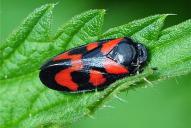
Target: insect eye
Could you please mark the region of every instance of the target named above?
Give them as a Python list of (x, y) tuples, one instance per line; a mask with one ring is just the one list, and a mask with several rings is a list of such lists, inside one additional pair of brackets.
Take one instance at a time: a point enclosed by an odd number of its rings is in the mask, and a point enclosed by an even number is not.
[(135, 57), (136, 53), (135, 48), (131, 45), (130, 45), (125, 42), (123, 42), (119, 44), (111, 50), (107, 56), (109, 58), (120, 64), (127, 66), (131, 64), (131, 63)]
[(141, 44), (139, 44), (137, 45), (138, 53), (138, 59), (139, 63), (145, 63), (147, 59), (147, 51), (145, 47)]

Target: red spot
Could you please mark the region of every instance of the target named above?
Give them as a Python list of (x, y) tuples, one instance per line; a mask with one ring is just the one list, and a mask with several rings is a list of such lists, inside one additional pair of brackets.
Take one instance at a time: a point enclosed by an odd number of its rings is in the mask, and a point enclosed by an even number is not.
[(82, 55), (80, 54), (69, 55), (68, 52), (64, 52), (66, 53), (63, 53), (59, 55), (52, 59), (55, 61), (63, 60), (66, 59), (70, 59), (74, 60), (81, 59)]
[(53, 57), (53, 61), (57, 61), (67, 59), (71, 58), (70, 57), (68, 54), (68, 52), (64, 52), (66, 53), (63, 53), (59, 55), (54, 58)]
[(102, 84), (106, 81), (106, 77), (105, 79), (104, 77), (101, 72), (100, 72), (96, 70), (90, 70), (90, 77), (89, 82), (94, 86), (98, 86)]
[(120, 42), (123, 38), (117, 38), (119, 39), (115, 39), (107, 42), (102, 45), (101, 51), (104, 55), (108, 53)]
[(55, 75), (55, 81), (60, 85), (68, 88), (73, 91), (77, 91), (78, 89), (78, 85), (77, 84), (73, 82), (71, 74), (74, 70), (73, 70), (70, 68), (63, 70), (59, 72)]
[(94, 48), (98, 47), (98, 43), (96, 41), (95, 43), (91, 43), (87, 45), (86, 50), (87, 48), (87, 51), (93, 50)]
[(127, 68), (126, 68), (122, 65), (119, 64), (112, 60), (108, 58), (104, 61), (104, 63), (103, 64), (105, 69), (108, 73), (115, 74), (124, 74), (129, 72)]
[(71, 63), (72, 69), (79, 70), (83, 67), (82, 59), (81, 61), (82, 55), (80, 54), (72, 55), (68, 55), (67, 51), (66, 53), (61, 54), (54, 58), (53, 61), (57, 61), (67, 59), (71, 59)]
[(81, 61), (82, 55), (80, 54), (72, 55), (68, 55), (68, 53), (64, 53), (59, 55), (52, 60), (57, 61), (65, 59), (71, 59), (71, 67), (70, 67), (66, 69), (62, 70), (55, 75), (55, 81), (60, 85), (68, 88), (72, 91), (77, 91), (78, 89), (78, 84), (77, 84), (74, 82), (73, 82), (71, 74), (73, 71), (77, 71), (83, 68), (83, 64), (82, 59)]

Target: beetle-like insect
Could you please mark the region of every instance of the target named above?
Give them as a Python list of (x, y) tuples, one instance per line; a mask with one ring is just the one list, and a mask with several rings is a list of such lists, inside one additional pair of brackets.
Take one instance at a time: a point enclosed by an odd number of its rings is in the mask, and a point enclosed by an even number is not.
[(143, 44), (133, 42), (130, 38), (126, 37), (122, 38), (103, 40), (78, 47), (62, 53), (54, 57), (41, 67), (41, 70), (39, 75), (41, 80), (43, 84), (52, 89), (68, 92), (80, 92), (98, 90), (102, 90), (107, 87), (112, 83), (119, 79), (127, 76), (136, 74), (137, 72), (142, 70), (147, 60), (147, 50)]

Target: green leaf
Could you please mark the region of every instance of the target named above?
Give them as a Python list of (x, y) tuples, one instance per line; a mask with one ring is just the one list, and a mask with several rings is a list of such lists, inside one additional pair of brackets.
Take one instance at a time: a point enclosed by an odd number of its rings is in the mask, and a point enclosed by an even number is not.
[[(129, 37), (132, 36), (136, 39), (136, 38), (140, 38), (144, 40), (147, 42), (156, 40), (158, 36), (163, 25), (164, 19), (165, 19), (167, 15), (165, 14), (163, 15), (158, 15), (152, 16), (142, 19), (130, 22), (130, 23), (120, 26), (112, 28), (106, 31), (101, 37), (102, 38), (117, 38), (127, 36)], [(147, 39), (149, 41), (146, 41)]]
[(150, 49), (152, 54), (151, 61), (149, 65), (153, 67), (158, 67), (156, 68), (161, 69), (157, 71), (157, 72), (159, 76), (157, 77), (163, 78), (181, 75), (183, 74), (187, 74), (191, 72), (191, 20), (188, 20), (180, 24), (166, 29), (162, 31), (160, 37), (157, 42), (153, 43)]
[(38, 67), (42, 60), (45, 54), (40, 53), (47, 52), (51, 49), (49, 44), (48, 43), (50, 40), (50, 35), (49, 37), (50, 30), (52, 13), (52, 9), (54, 5), (48, 4), (37, 9), (27, 17), (24, 21), (18, 28), (18, 30), (14, 31), (6, 41), (1, 44), (0, 49), (1, 53), (0, 60), (1, 60), (0, 67), (1, 70), (0, 79), (18, 77), (26, 74), (33, 71)]
[[(63, 52), (63, 48), (66, 50), (77, 46), (80, 45), (82, 45), (89, 42), (98, 40), (98, 35), (102, 34), (101, 33), (101, 28), (103, 24), (103, 17), (105, 13), (105, 10), (91, 10), (86, 12), (71, 19), (71, 21), (67, 23), (62, 27), (60, 29), (57, 33), (54, 39), (56, 44), (55, 43), (55, 47), (62, 50)], [(59, 47), (61, 48), (58, 48)]]
[[(25, 21), (20, 26), (0, 47), (1, 56), (0, 73), (0, 126), (3, 128), (11, 128), (20, 127), (24, 128), (39, 127), (66, 127), (75, 121), (92, 114), (107, 101), (118, 94), (119, 92), (143, 85), (147, 84), (143, 79), (147, 78), (152, 81), (179, 75), (183, 75), (191, 72), (191, 21), (189, 20), (183, 23), (161, 31), (165, 19), (168, 14), (157, 15), (134, 21), (124, 25), (110, 29), (102, 34), (101, 30), (103, 23), (104, 10), (91, 10), (74, 17), (60, 28), (54, 36), (50, 36), (52, 11), (54, 4), (47, 4), (37, 9), (27, 17)], [(142, 73), (119, 80), (103, 91), (95, 92), (72, 94), (59, 92), (49, 89), (42, 85), (38, 77), (39, 68), (42, 63), (50, 57), (68, 49), (99, 39), (123, 37), (124, 36), (128, 36), (138, 42), (145, 44), (149, 51), (149, 58), (148, 65)], [(157, 71), (152, 71), (152, 68), (158, 67)]]

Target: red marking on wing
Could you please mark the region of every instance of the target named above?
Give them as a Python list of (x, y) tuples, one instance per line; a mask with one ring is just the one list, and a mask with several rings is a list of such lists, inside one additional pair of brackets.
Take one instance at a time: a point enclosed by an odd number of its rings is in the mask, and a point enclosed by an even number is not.
[(87, 51), (93, 50), (94, 48), (98, 47), (98, 43), (96, 41), (95, 43), (91, 43), (87, 45), (86, 50), (87, 48)]
[(104, 55), (107, 54), (119, 43), (123, 38), (117, 38), (119, 39), (115, 39), (107, 42), (102, 45), (101, 51)]
[(53, 61), (57, 61), (67, 59), (71, 59), (71, 63), (72, 69), (79, 70), (83, 67), (83, 64), (81, 58), (82, 60), (82, 55), (80, 54), (72, 55), (68, 55), (67, 51), (66, 53), (61, 54), (54, 58), (53, 57)]
[(70, 67), (66, 69), (62, 70), (55, 75), (55, 81), (60, 85), (68, 88), (72, 91), (77, 91), (78, 89), (78, 84), (74, 82), (73, 82), (71, 74), (72, 72), (77, 71), (83, 68), (83, 64), (82, 59), (81, 61), (82, 55), (80, 54), (72, 55), (68, 55), (68, 53), (64, 53), (59, 55), (52, 60), (56, 61), (66, 59), (71, 59), (71, 67)]
[(59, 55), (54, 58), (53, 57), (53, 61), (57, 61), (67, 59), (75, 60), (79, 60), (83, 57), (82, 56), (81, 54), (72, 55), (69, 55), (68, 52), (66, 52), (64, 53)]
[(94, 86), (98, 86), (102, 84), (106, 81), (106, 77), (105, 79), (104, 77), (101, 72), (100, 72), (96, 70), (90, 70), (90, 77), (89, 82)]
[(60, 85), (68, 88), (73, 91), (77, 91), (78, 89), (78, 85), (72, 81), (72, 78), (71, 73), (76, 70), (73, 70), (70, 68), (67, 69), (63, 70), (59, 72), (55, 75), (55, 81)]
[(108, 58), (107, 57), (103, 64), (105, 69), (108, 73), (115, 74), (124, 74), (129, 72), (127, 68), (126, 68), (122, 65), (119, 64), (112, 60)]
[(59, 55), (54, 58), (53, 57), (53, 61), (57, 61), (65, 59), (70, 59), (70, 55), (69, 57), (68, 52), (64, 52), (66, 53), (63, 53)]

